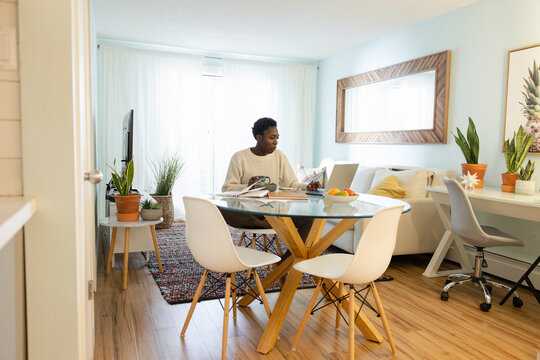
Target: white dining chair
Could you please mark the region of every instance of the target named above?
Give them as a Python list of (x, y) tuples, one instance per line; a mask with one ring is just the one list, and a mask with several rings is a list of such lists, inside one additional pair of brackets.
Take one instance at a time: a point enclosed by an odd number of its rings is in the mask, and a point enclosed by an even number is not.
[(228, 323), (231, 292), (232, 286), (232, 305), (234, 318), (236, 318), (236, 294), (235, 273), (252, 269), (259, 292), (267, 314), (270, 319), (271, 312), (258, 274), (255, 268), (272, 264), (279, 261), (280, 257), (270, 253), (259, 251), (249, 248), (235, 246), (233, 242), (227, 226), (221, 214), (215, 205), (206, 199), (185, 196), (183, 198), (186, 214), (186, 243), (196, 261), (205, 269), (193, 299), (181, 332), (181, 338), (184, 336), (208, 275), (209, 270), (226, 274), (222, 344), (222, 359), (226, 358)]
[[(445, 177), (443, 180), (447, 188), (450, 200), (451, 210), (451, 224), (452, 232), (457, 235), (464, 241), (472, 246), (476, 247), (476, 255), (473, 275), (459, 274), (455, 274), (449, 275), (447, 279), (441, 295), (441, 300), (446, 301), (449, 299), (448, 290), (455, 286), (470, 282), (480, 285), (484, 295), (485, 302), (480, 304), (480, 310), (488, 312), (491, 307), (491, 293), (493, 286), (508, 290), (512, 287), (487, 279), (483, 274), (482, 269), (488, 266), (484, 256), (484, 247), (515, 246), (524, 246), (522, 241), (493, 227), (480, 225), (475, 215), (467, 195), (460, 183), (456, 180)], [(524, 303), (514, 291), (513, 306), (520, 308)]]
[[(318, 295), (325, 279), (335, 281), (341, 293), (344, 284), (350, 288), (347, 294), (337, 299), (333, 298), (332, 302), (338, 302), (336, 316), (336, 328), (339, 328), (339, 321), (341, 302), (348, 298), (349, 338), (349, 358), (354, 360), (354, 336), (355, 328), (354, 303), (355, 296), (364, 290), (372, 291), (380, 317), (393, 353), (396, 354), (396, 349), (382, 304), (374, 282), (378, 278), (382, 275), (389, 265), (395, 246), (398, 225), (403, 206), (399, 206), (382, 209), (376, 213), (362, 234), (354, 254), (330, 254), (299, 262), (293, 266), (298, 271), (309, 274), (320, 279), (308, 306), (299, 329), (292, 345), (292, 349), (295, 349), (314, 307)], [(356, 290), (355, 285), (366, 284), (361, 290)], [(367, 304), (367, 294), (361, 297), (363, 302)]]

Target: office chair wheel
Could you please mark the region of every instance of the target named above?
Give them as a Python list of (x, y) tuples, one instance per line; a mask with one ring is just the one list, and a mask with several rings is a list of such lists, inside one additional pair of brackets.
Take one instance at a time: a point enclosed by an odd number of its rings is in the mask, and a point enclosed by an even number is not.
[(517, 308), (521, 308), (523, 306), (523, 302), (520, 298), (516, 297), (513, 297), (513, 306)]
[(491, 306), (491, 304), (485, 303), (485, 302), (480, 304), (480, 308), (482, 311), (487, 312), (490, 310)]
[(443, 291), (441, 294), (441, 300), (446, 301), (448, 301), (449, 296), (448, 293), (449, 292)]

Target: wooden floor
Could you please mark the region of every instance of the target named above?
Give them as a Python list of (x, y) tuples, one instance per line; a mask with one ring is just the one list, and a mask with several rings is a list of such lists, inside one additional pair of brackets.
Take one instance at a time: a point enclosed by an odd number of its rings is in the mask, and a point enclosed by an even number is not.
[[(397, 357), (392, 355), (380, 321), (370, 311), (366, 312), (386, 340), (381, 344), (367, 341), (360, 333), (356, 333), (356, 359), (365, 359), (537, 359), (540, 348), (540, 306), (529, 291), (521, 289), (520, 294), (525, 304), (521, 309), (513, 308), (511, 298), (503, 307), (497, 304), (504, 294), (502, 289), (494, 289), (494, 305), (489, 313), (481, 312), (478, 307), (483, 297), (480, 289), (472, 285), (463, 285), (451, 290), (449, 302), (442, 302), (439, 297), (445, 278), (426, 278), (421, 275), (429, 259), (422, 256), (395, 256), (388, 271), (396, 280), (377, 283), (398, 351)], [(223, 310), (217, 300), (199, 302), (184, 339), (180, 339), (180, 332), (190, 304), (169, 305), (164, 301), (152, 276), (146, 268), (144, 257), (140, 254), (130, 254), (128, 286), (126, 291), (121, 290), (121, 254), (109, 276), (105, 275), (104, 257), (101, 253), (98, 271), (98, 290), (95, 300), (95, 359), (202, 359), (220, 359)], [(236, 321), (229, 320), (227, 359), (347, 359), (347, 327), (342, 320), (340, 332), (334, 329), (334, 310), (330, 306), (312, 315), (295, 352), (290, 348), (313, 289), (297, 291), (275, 348), (265, 356), (255, 351), (267, 320), (263, 306), (257, 302), (240, 310)], [(268, 294), (270, 306), (274, 306), (278, 293)]]

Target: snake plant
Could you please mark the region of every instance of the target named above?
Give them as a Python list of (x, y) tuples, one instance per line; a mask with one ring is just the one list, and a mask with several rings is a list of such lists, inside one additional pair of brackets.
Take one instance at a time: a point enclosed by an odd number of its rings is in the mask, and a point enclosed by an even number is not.
[(518, 173), (520, 167), (528, 153), (530, 147), (534, 139), (534, 134), (525, 134), (522, 126), (520, 124), (517, 134), (514, 132), (513, 138), (505, 140), (504, 145), (504, 150), (506, 165), (508, 173), (514, 174)]
[(452, 133), (454, 137), (456, 143), (460, 148), (468, 164), (478, 164), (479, 148), (479, 139), (473, 120), (469, 116), (469, 122), (467, 132), (467, 137), (465, 137), (458, 127), (457, 130), (458, 136)]
[(117, 190), (121, 196), (128, 196), (130, 191), (133, 180), (134, 174), (134, 170), (133, 159), (131, 159), (127, 165), (122, 171), (121, 173), (118, 173), (116, 169), (116, 159), (115, 159), (112, 167), (108, 165), (112, 171), (111, 176), (112, 176), (112, 180)]
[(532, 175), (535, 169), (535, 163), (536, 162), (529, 160), (526, 166), (524, 167), (520, 167), (519, 174), (518, 173), (520, 180), (525, 181), (530, 181)]

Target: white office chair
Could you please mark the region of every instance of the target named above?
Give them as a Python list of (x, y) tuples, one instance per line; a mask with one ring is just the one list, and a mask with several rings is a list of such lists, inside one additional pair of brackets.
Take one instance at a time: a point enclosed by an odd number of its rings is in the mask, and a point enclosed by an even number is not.
[[(358, 244), (354, 255), (348, 254), (330, 254), (302, 261), (293, 266), (297, 270), (320, 278), (309, 304), (291, 349), (295, 349), (309, 317), (314, 307), (316, 299), (321, 289), (324, 279), (329, 279), (335, 281), (341, 290), (344, 284), (349, 286), (348, 294), (331, 302), (337, 302), (336, 323), (336, 328), (339, 328), (339, 319), (342, 300), (349, 298), (348, 314), (349, 322), (349, 358), (354, 360), (354, 333), (355, 329), (354, 300), (357, 294), (364, 290), (372, 290), (380, 317), (393, 353), (397, 353), (384, 310), (375, 285), (374, 281), (382, 275), (389, 265), (395, 246), (398, 225), (403, 206), (382, 209), (377, 212), (364, 231)], [(367, 296), (359, 295), (363, 304), (373, 309), (366, 300)], [(355, 290), (355, 284), (368, 284), (359, 290)]]
[[(520, 240), (493, 227), (480, 225), (477, 220), (469, 200), (465, 192), (460, 184), (457, 180), (445, 177), (443, 180), (448, 190), (451, 206), (451, 223), (452, 231), (467, 243), (476, 247), (477, 251), (476, 255), (473, 275), (455, 274), (448, 276), (445, 286), (441, 294), (441, 300), (448, 301), (448, 290), (454, 286), (468, 282), (472, 282), (480, 285), (484, 294), (485, 302), (480, 304), (481, 311), (489, 311), (491, 307), (491, 295), (492, 285), (503, 289), (512, 290), (508, 286), (498, 283), (492, 281), (483, 276), (482, 268), (487, 267), (487, 263), (484, 257), (484, 247), (507, 246), (524, 246)], [(517, 293), (514, 293), (513, 303), (515, 307), (521, 307), (523, 304)], [(453, 276), (461, 280), (452, 281)]]
[[(280, 258), (273, 254), (242, 247), (238, 247), (234, 245), (226, 223), (216, 206), (208, 200), (190, 197), (183, 197), (186, 214), (186, 243), (196, 261), (205, 269), (193, 299), (181, 333), (182, 338), (184, 336), (208, 275), (209, 270), (225, 273), (226, 279), (222, 345), (222, 360), (226, 357), (229, 308), (229, 302), (231, 294), (231, 282), (233, 282), (232, 298), (233, 315), (236, 319), (236, 294), (235, 273), (258, 267), (264, 266), (278, 262)], [(254, 269), (255, 280), (268, 317), (272, 315), (263, 288), (256, 270)]]

